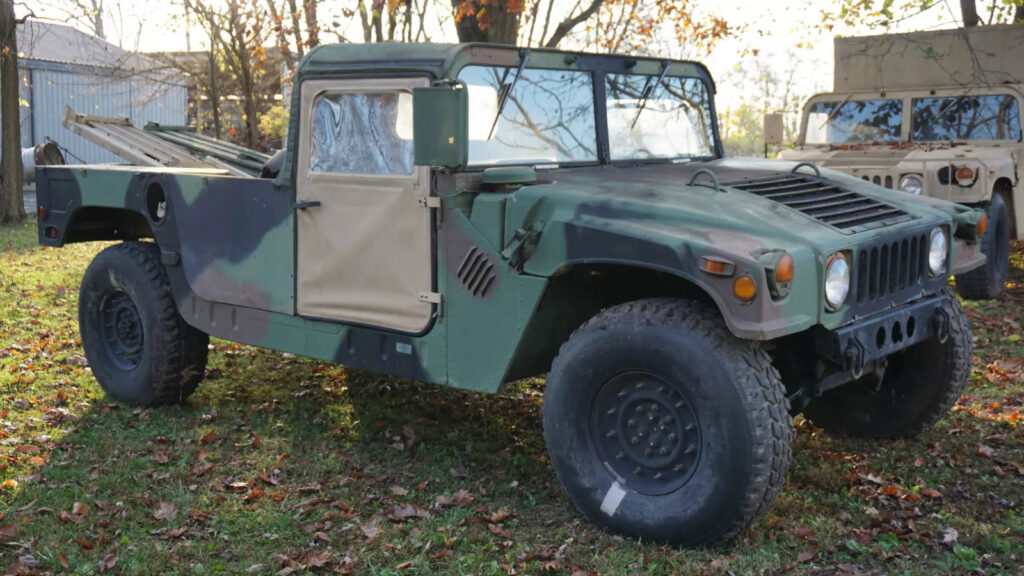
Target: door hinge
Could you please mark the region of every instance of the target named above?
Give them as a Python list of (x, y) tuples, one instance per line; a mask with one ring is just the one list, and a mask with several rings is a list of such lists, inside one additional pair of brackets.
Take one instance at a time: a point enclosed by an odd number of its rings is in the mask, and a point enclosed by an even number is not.
[(442, 300), (442, 296), (440, 293), (432, 292), (418, 292), (418, 301), (436, 304), (441, 304)]
[(441, 198), (436, 196), (427, 196), (423, 197), (418, 197), (416, 200), (418, 206), (430, 208), (441, 208)]

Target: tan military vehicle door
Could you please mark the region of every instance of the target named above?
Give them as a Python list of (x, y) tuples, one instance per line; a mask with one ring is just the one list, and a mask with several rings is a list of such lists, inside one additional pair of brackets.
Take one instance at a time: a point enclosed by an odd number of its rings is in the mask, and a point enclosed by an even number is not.
[(305, 81), (301, 87), (301, 114), (296, 172), (297, 193), (297, 310), (300, 315), (414, 333), (427, 329), (433, 310), (429, 299), (432, 283), (430, 212), (424, 198), (429, 195), (429, 168), (413, 166), (412, 129), (412, 87), (429, 85), (426, 78)]

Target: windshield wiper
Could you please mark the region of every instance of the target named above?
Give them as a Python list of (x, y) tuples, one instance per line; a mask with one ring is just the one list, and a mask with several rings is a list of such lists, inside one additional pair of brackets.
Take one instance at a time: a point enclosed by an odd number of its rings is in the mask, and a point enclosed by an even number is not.
[(853, 94), (848, 94), (828, 115), (819, 127), (819, 130), (823, 128), (830, 123), (831, 120), (837, 115), (840, 110), (851, 98)]
[(516, 74), (511, 83), (507, 85), (507, 89), (504, 81), (507, 76), (507, 70), (505, 76), (503, 76), (500, 89), (503, 90), (497, 111), (488, 134), (487, 140), (491, 139), (496, 126), (510, 95), (514, 89), (530, 57), (530, 50), (526, 49), (521, 52), (520, 62)]
[(630, 127), (631, 131), (635, 126), (649, 99), (651, 94), (662, 82), (667, 74), (670, 64), (668, 61), (663, 61), (662, 65), (662, 69), (657, 79), (654, 84), (650, 84), (650, 77), (645, 85), (641, 95), (641, 99), (636, 113), (631, 123)]

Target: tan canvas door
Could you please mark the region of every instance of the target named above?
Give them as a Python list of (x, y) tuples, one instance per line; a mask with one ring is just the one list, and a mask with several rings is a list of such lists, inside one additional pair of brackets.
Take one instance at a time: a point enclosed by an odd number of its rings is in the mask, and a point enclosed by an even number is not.
[(433, 308), (422, 296), (432, 290), (432, 265), (430, 213), (424, 200), (429, 194), (429, 168), (413, 166), (412, 137), (412, 87), (429, 85), (425, 78), (403, 79), (318, 80), (302, 83), (299, 149), (297, 163), (297, 308), (300, 315), (416, 333), (428, 328)]

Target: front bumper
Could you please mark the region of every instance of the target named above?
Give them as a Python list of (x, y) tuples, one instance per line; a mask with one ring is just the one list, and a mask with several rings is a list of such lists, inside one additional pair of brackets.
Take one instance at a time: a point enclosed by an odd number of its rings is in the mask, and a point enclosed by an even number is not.
[(856, 378), (892, 354), (934, 337), (944, 342), (948, 335), (950, 319), (945, 307), (946, 295), (934, 296), (872, 316), (834, 330), (821, 330), (815, 339), (815, 347), (819, 355), (829, 359), (840, 367), (840, 373), (849, 378), (836, 378), (824, 387), (830, 388)]
[(954, 254), (955, 256), (951, 268), (952, 275), (958, 275), (980, 267), (986, 263), (987, 257), (981, 250), (980, 242), (969, 243), (961, 239), (955, 239)]

